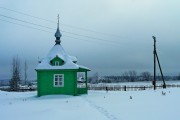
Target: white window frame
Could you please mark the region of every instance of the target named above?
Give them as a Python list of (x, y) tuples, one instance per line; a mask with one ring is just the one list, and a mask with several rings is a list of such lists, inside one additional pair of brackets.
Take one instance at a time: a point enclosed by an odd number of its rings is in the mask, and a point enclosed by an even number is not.
[[(64, 74), (54, 74), (54, 82), (53, 80), (54, 84), (54, 87), (64, 87)], [(58, 80), (56, 81), (56, 77)], [(58, 83), (56, 86), (56, 82)], [(61, 81), (62, 83), (60, 86)], [(59, 79), (62, 78), (61, 80)], [(60, 76), (61, 76), (61, 77), (60, 78)]]
[(59, 61), (55, 61), (55, 66), (59, 66)]

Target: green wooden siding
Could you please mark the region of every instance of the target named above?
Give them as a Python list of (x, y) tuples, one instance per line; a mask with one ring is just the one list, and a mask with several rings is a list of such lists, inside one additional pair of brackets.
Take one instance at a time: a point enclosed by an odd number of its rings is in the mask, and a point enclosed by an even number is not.
[[(87, 87), (85, 88), (77, 88), (77, 72), (85, 72), (86, 74), (86, 87), (87, 85), (87, 70), (83, 69), (78, 69), (80, 70), (37, 70), (37, 74), (38, 90), (38, 96), (54, 94), (60, 94), (71, 95), (86, 94), (87, 92)], [(63, 74), (64, 76), (64, 87), (54, 87), (54, 74)]]
[[(63, 94), (72, 95), (76, 94), (74, 92), (75, 82), (74, 77), (75, 79), (75, 72), (67, 71), (62, 71), (58, 70), (54, 71), (50, 70), (48, 71), (38, 71), (38, 96), (46, 95), (51, 94)], [(63, 74), (64, 76), (64, 87), (54, 87), (54, 74)]]
[(77, 88), (77, 94), (87, 94), (87, 88)]

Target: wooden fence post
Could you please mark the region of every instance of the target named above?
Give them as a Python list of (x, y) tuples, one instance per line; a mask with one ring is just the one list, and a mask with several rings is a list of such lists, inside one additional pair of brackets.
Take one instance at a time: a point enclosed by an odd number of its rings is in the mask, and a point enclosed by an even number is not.
[(124, 91), (126, 91), (126, 84), (124, 87)]

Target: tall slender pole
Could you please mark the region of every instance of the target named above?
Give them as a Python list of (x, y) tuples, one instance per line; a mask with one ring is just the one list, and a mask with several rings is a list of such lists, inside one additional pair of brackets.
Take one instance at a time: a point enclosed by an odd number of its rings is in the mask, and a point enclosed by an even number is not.
[(153, 50), (154, 58), (154, 81), (153, 79), (154, 91), (156, 88), (156, 37), (152, 36), (152, 37), (154, 40), (154, 52)]
[(153, 79), (154, 91), (156, 88), (156, 57), (158, 62), (158, 63), (161, 74), (161, 75), (163, 82), (163, 88), (166, 88), (166, 86), (163, 74), (160, 63), (156, 50), (156, 37), (152, 36), (154, 40), (154, 53), (153, 51), (154, 57), (154, 81)]

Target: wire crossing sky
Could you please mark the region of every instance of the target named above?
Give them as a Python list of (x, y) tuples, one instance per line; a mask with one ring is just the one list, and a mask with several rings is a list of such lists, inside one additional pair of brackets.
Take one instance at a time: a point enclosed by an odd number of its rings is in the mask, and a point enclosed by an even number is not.
[(28, 75), (29, 79), (36, 79), (35, 69), (39, 57), (41, 59), (47, 55), (50, 49), (55, 43), (55, 39), (54, 34), (56, 30), (57, 22), (56, 22), (58, 13), (60, 16), (60, 29), (62, 33), (62, 45), (68, 54), (78, 57), (78, 63), (91, 68), (90, 76), (97, 72), (101, 75), (119, 75), (123, 72), (131, 70), (135, 70), (139, 73), (145, 71), (153, 72), (153, 41), (152, 36), (156, 36), (157, 40), (157, 49), (164, 75), (176, 75), (179, 73), (180, 63), (179, 65), (180, 58), (179, 54), (180, 48), (180, 37), (179, 33), (180, 29), (180, 17), (179, 13), (180, 9), (179, 7), (180, 1), (176, 0), (171, 1), (157, 0), (110, 0), (112, 1), (104, 0), (75, 0), (77, 1), (69, 0), (53, 0), (55, 1), (48, 0), (44, 1), (42, 0), (34, 1), (36, 0), (26, 1), (21, 0), (11, 1), (4, 1), (0, 0), (0, 50), (1, 54), (0, 65), (0, 79), (10, 78), (11, 72), (12, 57), (18, 55), (21, 60), (22, 76), (23, 78), (23, 63), (26, 58), (28, 66)]
[[(109, 35), (119, 37), (118, 35), (108, 34), (110, 33), (104, 33), (97, 31), (92, 30), (84, 28), (81, 28), (76, 26), (65, 24), (59, 23), (62, 25), (75, 29), (79, 29), (85, 31), (96, 33), (105, 35)], [(45, 21), (51, 22), (52, 23), (56, 23), (57, 25), (57, 22), (50, 20), (42, 18), (36, 16), (30, 15), (26, 13), (21, 12), (6, 8), (2, 7), (0, 7), (0, 9), (2, 9), (14, 12), (20, 14), (34, 18), (39, 19)]]
[[(56, 30), (56, 29), (42, 25), (30, 22), (19, 19), (4, 15), (0, 14), (0, 17), (4, 17), (10, 19), (18, 21), (29, 24), (43, 28), (49, 29), (52, 30)], [(66, 31), (61, 30), (61, 32), (70, 34), (74, 35), (88, 38), (93, 39), (104, 41), (110, 42), (113, 43), (117, 43), (118, 45), (118, 42), (116, 41), (112, 41), (99, 38), (89, 36), (85, 35), (81, 35), (79, 34)], [(36, 28), (36, 29), (41, 30), (41, 29)], [(12, 22), (15, 24), (17, 23)], [(1, 21), (6, 21), (4, 20), (3, 20)], [(5, 22), (10, 22), (8, 21), (7, 21)], [(22, 25), (20, 24), (19, 24), (17, 25)], [(43, 30), (41, 31), (46, 31), (44, 30)], [(32, 28), (31, 26), (30, 28)]]

